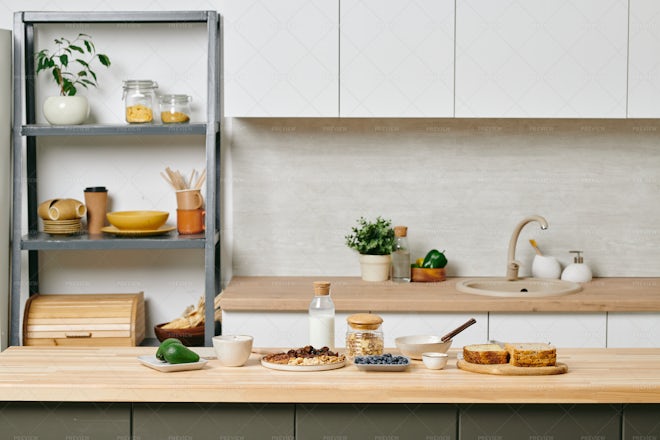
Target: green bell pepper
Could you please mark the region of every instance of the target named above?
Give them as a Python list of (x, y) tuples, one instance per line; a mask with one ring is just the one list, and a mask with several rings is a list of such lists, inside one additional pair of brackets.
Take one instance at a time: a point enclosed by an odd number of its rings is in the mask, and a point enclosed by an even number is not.
[(443, 253), (435, 249), (428, 252), (424, 259), (422, 266), (424, 268), (443, 268), (447, 265), (447, 260)]

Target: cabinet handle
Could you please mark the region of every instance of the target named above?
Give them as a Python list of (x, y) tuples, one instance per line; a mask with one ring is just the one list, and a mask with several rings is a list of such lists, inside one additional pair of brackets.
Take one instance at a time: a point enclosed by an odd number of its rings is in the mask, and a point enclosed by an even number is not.
[(91, 338), (92, 334), (91, 332), (79, 332), (77, 333), (65, 333), (65, 337), (68, 338)]

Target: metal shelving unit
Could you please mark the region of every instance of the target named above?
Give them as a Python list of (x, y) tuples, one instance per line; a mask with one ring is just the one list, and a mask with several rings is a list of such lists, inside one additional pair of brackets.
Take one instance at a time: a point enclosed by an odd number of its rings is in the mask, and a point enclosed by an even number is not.
[[(20, 317), (23, 251), (28, 253), (29, 296), (39, 292), (38, 256), (39, 251), (58, 250), (196, 249), (203, 249), (205, 265), (205, 304), (212, 304), (220, 288), (219, 254), (220, 255), (218, 195), (219, 191), (220, 111), (220, 27), (217, 11), (163, 11), (159, 12), (17, 12), (14, 16), (14, 44), (13, 81), (14, 99), (12, 160), (13, 182), (11, 286), (10, 299), (10, 345), (20, 345)], [(182, 125), (159, 125), (98, 124), (73, 126), (55, 126), (36, 124), (34, 46), (35, 26), (41, 23), (205, 23), (207, 28), (208, 58), (207, 112), (205, 122)], [(39, 232), (37, 210), (37, 141), (40, 136), (121, 136), (125, 135), (203, 135), (205, 140), (206, 184), (206, 212), (215, 214), (205, 216), (205, 233), (191, 236), (162, 236), (138, 238), (73, 236), (57, 237)], [(207, 307), (205, 318), (205, 344), (210, 347), (214, 329), (214, 307)], [(23, 202), (27, 203), (27, 233), (23, 229)], [(24, 184), (28, 188), (25, 195), (23, 190)]]

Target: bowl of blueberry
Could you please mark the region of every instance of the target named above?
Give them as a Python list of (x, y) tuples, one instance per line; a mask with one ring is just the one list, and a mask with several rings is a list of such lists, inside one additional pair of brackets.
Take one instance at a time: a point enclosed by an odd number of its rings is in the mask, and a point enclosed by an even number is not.
[(356, 356), (353, 361), (358, 369), (366, 371), (404, 371), (410, 364), (410, 360), (407, 356), (393, 355), (389, 353), (384, 353), (386, 354), (378, 355)]

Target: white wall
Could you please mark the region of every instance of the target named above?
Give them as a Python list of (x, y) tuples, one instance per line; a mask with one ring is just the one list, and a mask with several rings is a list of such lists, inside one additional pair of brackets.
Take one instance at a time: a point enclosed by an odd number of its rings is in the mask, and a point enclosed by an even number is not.
[(357, 256), (344, 245), (344, 237), (360, 215), (373, 218), (379, 214), (407, 227), (414, 258), (422, 256), (431, 248), (446, 249), (449, 276), (504, 275), (508, 242), (515, 224), (529, 214), (545, 215), (551, 227), (545, 232), (532, 223), (521, 232), (517, 256), (527, 265), (522, 272), (527, 274), (533, 253), (527, 239), (535, 238), (544, 252), (558, 257), (562, 263), (570, 262), (568, 250), (581, 249), (596, 276), (660, 276), (660, 234), (658, 228), (660, 189), (660, 122), (653, 120), (537, 120), (473, 119), (465, 120), (385, 119), (238, 119), (231, 126), (234, 185), (234, 269), (236, 275), (359, 275)]

